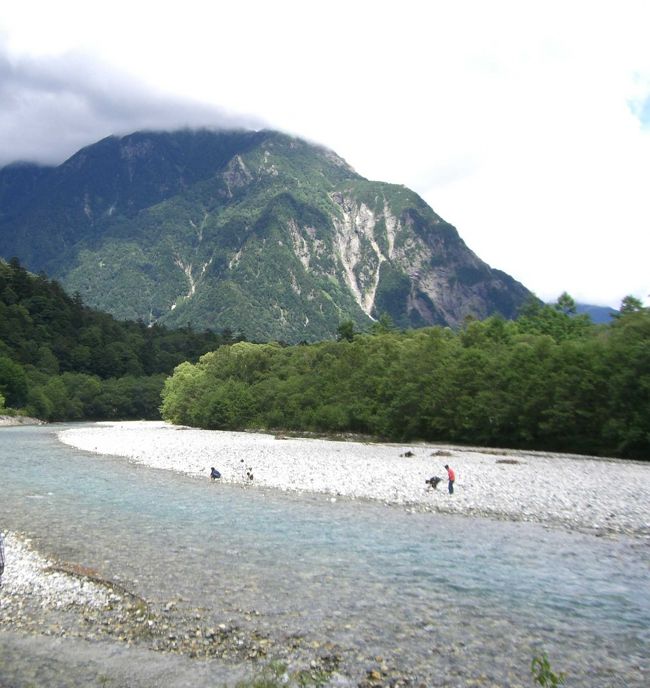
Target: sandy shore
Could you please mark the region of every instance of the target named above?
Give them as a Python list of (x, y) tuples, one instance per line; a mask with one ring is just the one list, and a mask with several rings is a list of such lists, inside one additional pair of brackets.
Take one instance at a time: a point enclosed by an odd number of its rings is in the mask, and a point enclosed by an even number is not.
[[(85, 451), (122, 456), (138, 463), (209, 479), (211, 465), (220, 470), (222, 482), (269, 488), (320, 493), (330, 498), (368, 499), (423, 510), (538, 522), (603, 534), (621, 533), (650, 536), (650, 463), (506, 450), (473, 449), (436, 445), (403, 445), (279, 437), (268, 434), (207, 431), (155, 422), (123, 422), (60, 431), (59, 440)], [(453, 467), (457, 476), (454, 495), (448, 495), (446, 479), (433, 491), (426, 486), (425, 480), (435, 474), (445, 479), (444, 463)]]

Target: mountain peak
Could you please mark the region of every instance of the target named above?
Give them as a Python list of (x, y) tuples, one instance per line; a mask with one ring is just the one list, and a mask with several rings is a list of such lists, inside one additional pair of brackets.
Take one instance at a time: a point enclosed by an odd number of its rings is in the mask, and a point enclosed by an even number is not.
[[(438, 216), (418, 195), (403, 186), (367, 181), (333, 151), (277, 131), (219, 131), (190, 129), (171, 132), (136, 132), (121, 137), (111, 136), (84, 148), (56, 168), (49, 168), (22, 186), (12, 212), (0, 218), (0, 256), (17, 256), (32, 270), (45, 270), (72, 291), (79, 291), (86, 302), (121, 317), (219, 330), (227, 328), (257, 339), (310, 340), (333, 336), (341, 320), (353, 320), (360, 328), (387, 312), (399, 326), (416, 326), (434, 323), (456, 325), (469, 315), (480, 318), (496, 311), (510, 318), (531, 293), (507, 275), (489, 267), (467, 248), (454, 227)], [(17, 188), (17, 172), (6, 167), (0, 174), (6, 189)]]

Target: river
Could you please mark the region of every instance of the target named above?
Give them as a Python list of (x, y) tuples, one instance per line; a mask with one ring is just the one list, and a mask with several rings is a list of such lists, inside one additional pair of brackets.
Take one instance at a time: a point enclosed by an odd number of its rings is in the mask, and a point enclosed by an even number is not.
[[(130, 464), (125, 459), (87, 454), (59, 443), (54, 432), (64, 426), (0, 428), (0, 530), (25, 534), (39, 552), (56, 560), (86, 566), (144, 598), (154, 608), (201, 609), (202, 624), (235, 624), (281, 644), (336, 651), (341, 661), (336, 685), (356, 685), (373, 667), (383, 665), (423, 686), (531, 686), (530, 663), (533, 656), (546, 652), (554, 668), (567, 674), (568, 686), (648, 686), (650, 633), (650, 558), (647, 540), (620, 535), (604, 538), (531, 524), (423, 513), (366, 502), (329, 499), (321, 495), (292, 495), (251, 487), (237, 487)], [(200, 660), (109, 640), (61, 639), (4, 629), (0, 631), (0, 686), (19, 688), (30, 685), (233, 686), (240, 668), (215, 659)]]

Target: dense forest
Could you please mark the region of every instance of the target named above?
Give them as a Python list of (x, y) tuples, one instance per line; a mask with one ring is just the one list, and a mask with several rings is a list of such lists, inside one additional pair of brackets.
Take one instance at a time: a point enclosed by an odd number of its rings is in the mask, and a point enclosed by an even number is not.
[(28, 273), (17, 260), (0, 264), (0, 413), (18, 412), (50, 421), (93, 419), (155, 418), (162, 416), (172, 422), (216, 429), (266, 429), (363, 434), (390, 440), (424, 440), (650, 459), (650, 309), (628, 296), (608, 325), (595, 325), (587, 315), (576, 315), (574, 301), (565, 294), (552, 306), (532, 299), (513, 322), (494, 316), (482, 321), (468, 320), (460, 330), (438, 327), (399, 331), (385, 315), (368, 332), (357, 332), (351, 320), (340, 325), (337, 340), (289, 346), (276, 343), (253, 344), (226, 332), (219, 334), (117, 321), (112, 316), (87, 308), (78, 296), (68, 296), (57, 282)]
[(92, 419), (159, 418), (160, 394), (165, 379), (182, 361), (196, 361), (200, 355), (234, 340), (230, 333), (193, 332), (189, 327), (173, 331), (159, 326), (146, 327), (143, 322), (121, 322), (108, 315), (86, 307), (78, 296), (70, 298), (57, 282), (28, 273), (15, 258), (9, 263), (0, 260), (0, 412), (7, 413), (9, 409), (50, 421)]
[(250, 428), (362, 433), (391, 440), (424, 440), (650, 459), (650, 310), (633, 297), (627, 297), (609, 325), (594, 325), (587, 315), (576, 315), (574, 301), (565, 293), (554, 306), (531, 301), (513, 322), (495, 316), (482, 321), (468, 321), (459, 332), (441, 326), (397, 332), (384, 317), (367, 333), (355, 333), (351, 322), (341, 324), (337, 341), (286, 347), (275, 344), (237, 343), (204, 355), (197, 364), (182, 363), (164, 385), (162, 415), (169, 421), (207, 428), (234, 429)]

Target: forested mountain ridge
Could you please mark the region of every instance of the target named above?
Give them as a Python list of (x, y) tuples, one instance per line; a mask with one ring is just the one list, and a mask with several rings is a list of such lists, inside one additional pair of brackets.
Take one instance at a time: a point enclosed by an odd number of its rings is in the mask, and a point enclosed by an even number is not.
[(141, 322), (118, 322), (112, 316), (85, 307), (78, 296), (70, 297), (57, 282), (28, 273), (16, 260), (6, 263), (0, 259), (0, 409), (6, 406), (46, 420), (76, 420), (94, 418), (157, 418), (163, 379), (181, 362), (198, 359), (200, 355), (232, 340), (228, 334), (197, 333), (187, 328), (172, 330), (156, 325), (148, 327)]
[(122, 318), (178, 326), (240, 330), (255, 340), (310, 341), (332, 337), (341, 321), (350, 320), (363, 329), (386, 312), (398, 326), (458, 325), (468, 316), (483, 318), (494, 312), (510, 319), (532, 294), (504, 272), (492, 269), (467, 248), (454, 227), (440, 218), (422, 199), (405, 187), (365, 180), (334, 152), (273, 131), (249, 132), (182, 131), (169, 133), (137, 133), (123, 137), (110, 137), (85, 148), (57, 167), (13, 165), (0, 170), (0, 256), (17, 256), (31, 270), (44, 272), (60, 281), (70, 293), (79, 292), (86, 303)]

